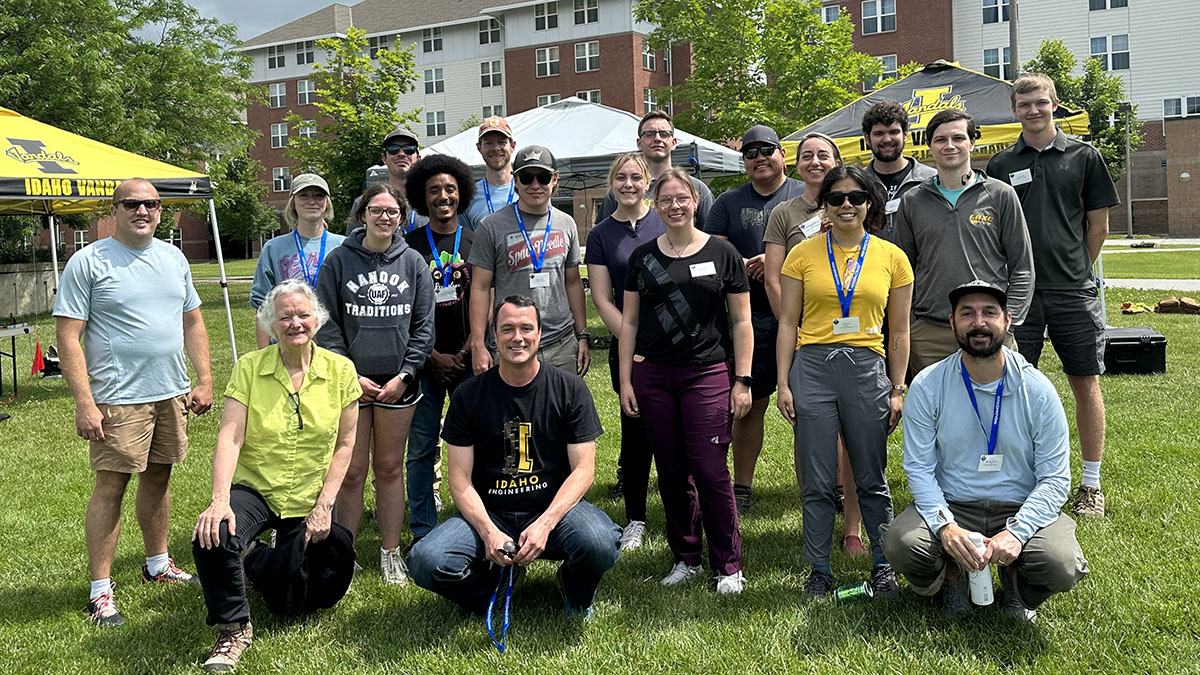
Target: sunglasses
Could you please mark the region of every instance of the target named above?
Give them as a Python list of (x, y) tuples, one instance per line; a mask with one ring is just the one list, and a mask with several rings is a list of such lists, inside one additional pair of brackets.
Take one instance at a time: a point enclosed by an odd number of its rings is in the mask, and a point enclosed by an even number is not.
[(549, 185), (553, 179), (553, 174), (546, 172), (533, 172), (528, 171), (519, 173), (517, 177), (521, 184), (525, 185), (529, 185), (536, 180), (541, 185)]
[(851, 205), (856, 206), (860, 206), (867, 202), (869, 198), (869, 192), (862, 190), (855, 190), (848, 192), (830, 192), (826, 194), (824, 200), (827, 205), (834, 207), (840, 207), (848, 199)]
[(152, 212), (158, 210), (161, 205), (161, 199), (148, 199), (144, 200), (130, 199), (119, 200), (120, 205), (127, 211), (132, 213), (138, 211), (140, 207), (145, 207), (148, 212)]
[(781, 148), (771, 145), (758, 147), (747, 149), (742, 151), (742, 156), (744, 160), (752, 160), (757, 158), (758, 156), (769, 157), (773, 156)]
[(407, 155), (414, 155), (418, 150), (418, 146), (414, 144), (406, 144), (402, 145), (396, 144), (386, 146), (385, 151), (388, 156), (393, 156), (402, 151)]

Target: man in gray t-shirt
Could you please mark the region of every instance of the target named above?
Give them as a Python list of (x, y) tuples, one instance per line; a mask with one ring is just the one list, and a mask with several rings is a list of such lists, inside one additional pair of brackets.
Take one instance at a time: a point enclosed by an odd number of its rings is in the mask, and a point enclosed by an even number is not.
[(533, 298), (542, 313), (542, 335), (539, 357), (543, 361), (582, 376), (588, 369), (590, 361), (584, 290), (578, 267), (581, 261), (577, 230), (573, 218), (549, 205), (558, 180), (554, 157), (547, 148), (534, 145), (520, 150), (513, 165), (518, 201), (484, 218), (476, 234), (467, 262), (472, 265), (472, 283), (469, 306), (472, 368), (476, 374), (486, 371), (494, 362), (488, 346), (489, 315), (510, 295), (519, 294)]

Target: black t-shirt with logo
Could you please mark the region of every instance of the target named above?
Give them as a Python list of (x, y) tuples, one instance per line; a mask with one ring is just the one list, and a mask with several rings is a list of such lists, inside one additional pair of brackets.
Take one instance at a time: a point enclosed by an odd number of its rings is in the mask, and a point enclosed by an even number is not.
[[(441, 234), (429, 229), (442, 262), (442, 269), (435, 263), (426, 227), (421, 227), (405, 235), (407, 244), (422, 255), (428, 263), (435, 290), (435, 350), (444, 354), (456, 354), (463, 348), (469, 333), (469, 292), (471, 279), (469, 266), (466, 262), (474, 237), (474, 232), (462, 226), (457, 257), (451, 258), (454, 251), (455, 233)], [(442, 280), (448, 275), (450, 280), (445, 286)]]
[(883, 186), (886, 192), (889, 201), (897, 198), (898, 191), (911, 172), (913, 167), (913, 162), (909, 162), (902, 170), (894, 173), (886, 174), (875, 171), (875, 175)]
[(543, 364), (533, 380), (525, 386), (513, 387), (504, 382), (497, 367), (462, 383), (453, 394), (441, 436), (448, 444), (474, 447), (472, 482), (487, 510), (505, 513), (541, 513), (548, 507), (571, 472), (566, 445), (594, 441), (603, 431), (590, 393), (581, 377)]

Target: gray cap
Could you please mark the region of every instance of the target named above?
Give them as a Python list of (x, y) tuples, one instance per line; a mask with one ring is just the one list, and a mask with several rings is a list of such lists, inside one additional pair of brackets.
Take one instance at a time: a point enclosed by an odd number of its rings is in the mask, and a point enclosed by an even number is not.
[(1005, 290), (999, 286), (986, 281), (977, 279), (958, 286), (950, 291), (948, 295), (952, 310), (957, 307), (958, 303), (964, 296), (975, 293), (982, 293), (990, 295), (996, 299), (1002, 307), (1007, 307), (1007, 296)]
[(518, 173), (527, 168), (538, 168), (553, 172), (557, 171), (555, 158), (548, 148), (537, 145), (531, 145), (523, 148), (516, 153), (516, 158), (513, 163), (513, 172)]
[(764, 143), (776, 146), (781, 148), (781, 142), (776, 132), (770, 127), (763, 125), (755, 125), (745, 132), (741, 142), (742, 148), (753, 143)]
[(411, 140), (413, 144), (419, 144), (417, 137), (413, 132), (401, 125), (396, 127), (395, 129), (385, 136), (380, 146), (388, 146), (393, 139), (402, 138), (412, 139)]
[(308, 173), (298, 175), (292, 179), (290, 194), (294, 195), (301, 190), (308, 187), (317, 187), (321, 189), (329, 196), (330, 190), (326, 180), (317, 174)]

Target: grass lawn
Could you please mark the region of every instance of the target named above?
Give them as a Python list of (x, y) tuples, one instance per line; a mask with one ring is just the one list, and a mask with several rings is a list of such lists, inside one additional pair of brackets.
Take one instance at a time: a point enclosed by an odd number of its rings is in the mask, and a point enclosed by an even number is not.
[(1110, 278), (1146, 279), (1151, 278), (1176, 279), (1200, 279), (1200, 253), (1193, 251), (1174, 251), (1169, 249), (1160, 251), (1151, 249), (1144, 251), (1115, 254), (1105, 254), (1103, 260), (1105, 277)]
[[(226, 259), (225, 263), (226, 277), (253, 277), (257, 259), (246, 259), (230, 260)], [(194, 278), (219, 278), (219, 265), (215, 262), (209, 263), (192, 263), (191, 270)]]
[[(840, 605), (802, 598), (800, 493), (794, 484), (790, 432), (774, 409), (768, 411), (767, 440), (756, 477), (756, 508), (742, 523), (747, 590), (741, 597), (718, 597), (701, 584), (667, 590), (657, 583), (671, 565), (658, 496), (651, 496), (648, 546), (624, 557), (600, 587), (596, 614), (587, 626), (561, 619), (551, 563), (535, 563), (516, 592), (508, 653), (496, 654), (481, 623), (465, 620), (450, 604), (416, 587), (386, 588), (377, 574), (378, 530), (365, 519), (357, 550), (366, 568), (338, 607), (303, 619), (278, 620), (251, 594), (257, 640), (243, 658), (242, 672), (436, 672), (597, 673), (620, 672), (723, 673), (1098, 673), (1197, 672), (1200, 655), (1200, 559), (1192, 548), (1200, 522), (1200, 467), (1194, 458), (1200, 429), (1200, 318), (1176, 315), (1122, 316), (1110, 294), (1109, 319), (1120, 326), (1152, 324), (1169, 338), (1167, 375), (1104, 377), (1109, 419), (1104, 475), (1109, 517), (1079, 523), (1078, 535), (1092, 572), (1073, 592), (1050, 599), (1034, 626), (1016, 625), (993, 607), (957, 623), (943, 620), (939, 610), (911, 593), (903, 580), (901, 600)], [(126, 626), (102, 631), (86, 623), (87, 570), (82, 520), (91, 485), (86, 445), (73, 432), (73, 405), (62, 380), (27, 381), (33, 341), (18, 342), (21, 395), (0, 410), (13, 416), (0, 424), (0, 479), (5, 487), (0, 523), (0, 659), (14, 673), (194, 673), (216, 636), (203, 622), (204, 605), (198, 589), (139, 585), (143, 552), (130, 494), (113, 575)], [(190, 530), (210, 496), (210, 464), (220, 411), (193, 419), (191, 457), (175, 470), (170, 548), (180, 566), (191, 569)], [(597, 351), (588, 381), (608, 432), (599, 441), (597, 480), (588, 497), (623, 524), (623, 505), (607, 498), (619, 444), (616, 397), (610, 392), (605, 354)], [(231, 365), (218, 285), (200, 286), (211, 340), (217, 392), (223, 391)], [(253, 344), (247, 283), (230, 286), (241, 350)], [(891, 439), (889, 475), (897, 512), (911, 502), (900, 462), (899, 433)], [(849, 560), (835, 548), (833, 563), (838, 585), (865, 580), (870, 563)], [(1073, 415), (1073, 404), (1051, 349), (1042, 363)], [(54, 338), (51, 320), (35, 316), (43, 346)], [(1153, 304), (1163, 292), (1130, 291), (1121, 297)], [(1076, 450), (1072, 474), (1081, 474)], [(593, 316), (593, 333), (605, 332)]]

